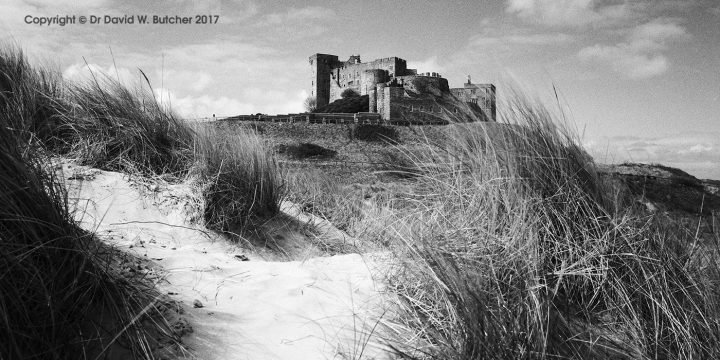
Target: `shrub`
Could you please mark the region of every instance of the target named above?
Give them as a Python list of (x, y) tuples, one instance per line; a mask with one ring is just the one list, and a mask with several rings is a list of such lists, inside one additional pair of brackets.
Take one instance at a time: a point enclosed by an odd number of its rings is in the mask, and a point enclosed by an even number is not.
[(361, 96), (345, 98), (338, 99), (327, 105), (321, 108), (318, 108), (313, 112), (318, 113), (348, 113), (369, 112), (369, 95), (363, 95)]
[(269, 217), (278, 213), (283, 195), (282, 177), (278, 166), (273, 157), (257, 135), (238, 127), (209, 124), (198, 131), (196, 150), (199, 172), (206, 183), (203, 193), (205, 201), (204, 221), (209, 228), (225, 231), (243, 229), (252, 224), (253, 220)]
[(372, 142), (399, 143), (399, 133), (395, 128), (387, 126), (379, 125), (364, 124), (362, 125), (358, 125), (351, 129), (350, 138), (365, 141)]
[(305, 99), (304, 104), (304, 108), (306, 111), (311, 113), (316, 111), (317, 107), (317, 101), (316, 97), (309, 97)]
[(341, 92), (341, 98), (344, 99), (359, 97), (360, 95), (358, 92), (353, 89), (349, 88), (344, 90)]
[(337, 151), (325, 148), (319, 145), (308, 143), (299, 143), (301, 144), (281, 145), (278, 148), (278, 152), (287, 155), (292, 158), (297, 159), (325, 159), (334, 157), (337, 155)]

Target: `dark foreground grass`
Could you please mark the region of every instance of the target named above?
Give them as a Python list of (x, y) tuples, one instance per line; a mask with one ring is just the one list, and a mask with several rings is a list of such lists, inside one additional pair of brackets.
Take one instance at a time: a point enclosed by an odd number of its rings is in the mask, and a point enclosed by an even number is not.
[(140, 172), (145, 174), (184, 173), (192, 162), (193, 134), (189, 126), (155, 101), (150, 86), (137, 86), (133, 90), (106, 74), (94, 73), (88, 83), (71, 83), (64, 81), (58, 72), (47, 68), (31, 66), (20, 50), (9, 46), (1, 46), (0, 51), (0, 108), (7, 116), (3, 125), (10, 127), (27, 142), (34, 142), (55, 153), (76, 158), (82, 163), (106, 170), (133, 172)]
[[(161, 342), (165, 345), (177, 344), (162, 314), (163, 300), (150, 283), (139, 276), (123, 276), (117, 270), (121, 254), (115, 250), (104, 247), (89, 233), (76, 226), (69, 212), (66, 193), (49, 162), (42, 154), (18, 140), (19, 135), (2, 126), (0, 130), (0, 290), (0, 359), (92, 359), (123, 348), (124, 356), (153, 359)], [(0, 120), (7, 121), (5, 114), (0, 114)]]
[(207, 183), (203, 195), (206, 203), (205, 222), (210, 228), (226, 231), (232, 226), (247, 227), (255, 219), (273, 215), (278, 212), (282, 191), (282, 181), (274, 160), (257, 137), (249, 134), (208, 129), (198, 134), (184, 121), (162, 106), (155, 99), (146, 77), (142, 74), (147, 86), (128, 87), (104, 73), (91, 73), (91, 80), (84, 83), (74, 83), (63, 81), (56, 71), (30, 65), (20, 50), (8, 46), (0, 48), (0, 108), (6, 116), (2, 122), (26, 143), (37, 145), (56, 154), (77, 159), (80, 163), (102, 169), (142, 175), (161, 175), (170, 174), (179, 179), (196, 167)]
[(571, 131), (556, 126), (551, 113), (519, 94), (511, 95), (501, 115), (510, 125), (491, 133), (481, 124), (462, 125), (447, 148), (438, 153), (433, 167), (426, 156), (412, 196), (418, 200), (414, 210), (399, 214), (390, 231), (403, 242), (396, 252), (404, 267), (391, 281), (403, 301), (400, 319), (417, 336), (406, 346), (394, 342), (392, 346), (408, 357), (440, 359), (540, 359), (553, 358), (704, 359), (720, 357), (720, 308), (717, 246), (700, 248), (693, 234), (673, 225), (671, 219), (647, 216), (628, 206), (622, 189), (604, 182), (597, 174), (591, 158), (586, 155)]

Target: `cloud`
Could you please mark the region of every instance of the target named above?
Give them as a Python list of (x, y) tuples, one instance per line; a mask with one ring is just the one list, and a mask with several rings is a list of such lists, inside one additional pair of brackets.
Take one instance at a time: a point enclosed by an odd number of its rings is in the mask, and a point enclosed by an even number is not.
[(209, 95), (193, 96), (178, 96), (167, 89), (159, 88), (155, 90), (155, 95), (160, 102), (182, 117), (188, 119), (194, 120), (212, 117), (213, 114), (219, 117), (228, 116), (234, 114), (248, 114), (252, 112), (254, 107), (251, 103), (242, 102), (236, 99), (224, 96), (213, 96)]
[[(210, 118), (214, 115), (219, 118), (242, 114), (250, 114), (259, 112), (273, 114), (280, 114), (295, 113), (303, 111), (303, 103), (308, 94), (305, 90), (294, 92), (282, 90), (255, 89), (244, 92), (241, 101), (234, 97), (209, 95), (205, 94), (198, 96), (179, 96), (167, 89), (159, 88), (155, 90), (155, 95), (160, 103), (184, 118), (193, 120)], [(273, 99), (268, 105), (268, 97)], [(285, 101), (279, 99), (286, 99)]]
[(499, 36), (476, 36), (472, 38), (469, 43), (474, 46), (503, 45), (513, 44), (522, 45), (541, 45), (567, 43), (572, 42), (575, 38), (569, 34), (561, 33), (553, 33), (549, 34), (539, 33), (534, 34), (510, 34)]
[(657, 19), (636, 27), (627, 35), (625, 41), (614, 45), (603, 45), (597, 44), (582, 48), (578, 53), (579, 58), (584, 61), (593, 61), (608, 64), (616, 71), (632, 79), (642, 79), (657, 76), (666, 72), (670, 67), (670, 62), (663, 53), (668, 47), (671, 42), (687, 38), (690, 36), (683, 27), (673, 20)]
[(317, 6), (309, 6), (311, 7), (299, 8), (290, 7), (287, 11), (279, 13), (274, 13), (266, 15), (262, 23), (266, 25), (272, 25), (283, 24), (287, 22), (292, 22), (314, 20), (333, 19), (336, 15), (335, 11), (331, 9)]
[(167, 83), (176, 85), (192, 92), (199, 92), (208, 88), (213, 82), (213, 77), (205, 71), (194, 71), (170, 69), (166, 69), (165, 71), (159, 70), (156, 72), (156, 76), (161, 79), (161, 84)]
[(657, 163), (680, 168), (700, 178), (720, 179), (720, 133), (710, 131), (705, 133), (693, 132), (687, 132), (669, 136), (655, 137), (629, 137), (625, 136), (607, 137), (591, 140), (585, 143), (586, 148), (599, 162), (610, 163), (620, 163), (625, 161), (649, 163)]
[(419, 73), (430, 72), (442, 72), (446, 69), (439, 64), (437, 56), (433, 56), (421, 61), (408, 61), (407, 68), (412, 69), (416, 69)]
[(110, 2), (106, 0), (35, 0), (23, 0), (18, 2), (20, 2), (28, 6), (37, 10), (54, 9), (81, 9), (94, 8), (107, 7)]
[(270, 13), (261, 18), (254, 26), (265, 29), (261, 33), (273, 40), (280, 40), (295, 39), (307, 37), (315, 37), (328, 31), (326, 24), (336, 18), (338, 14), (333, 10), (328, 8), (317, 6), (308, 6), (310, 7), (298, 8), (292, 7), (282, 12)]
[(112, 66), (107, 67), (103, 67), (97, 64), (92, 63), (88, 64), (80, 63), (75, 63), (65, 68), (62, 72), (63, 79), (68, 80), (74, 83), (84, 83), (96, 81), (96, 80), (101, 81), (104, 77), (108, 77), (113, 80), (116, 80), (127, 86), (134, 86), (140, 82), (141, 76), (139, 72), (130, 70), (121, 66), (117, 68)]
[(514, 14), (526, 21), (551, 26), (582, 26), (590, 24), (606, 24), (631, 17), (632, 7), (624, 3), (620, 4), (600, 5), (592, 0), (507, 0), (506, 13)]
[[(180, 115), (191, 118), (216, 116), (226, 116), (260, 112), (272, 114), (302, 111), (305, 97), (298, 94), (306, 80), (306, 57), (290, 57), (282, 50), (272, 47), (232, 41), (217, 40), (212, 42), (174, 46), (163, 49), (164, 61), (160, 60), (159, 53), (140, 53), (114, 47), (119, 76), (124, 83), (132, 85), (141, 80), (143, 86), (147, 86), (134, 67), (142, 68), (149, 78), (151, 85), (162, 98), (164, 104), (168, 104)], [(97, 74), (106, 72), (112, 79), (117, 76), (111, 57), (105, 56), (105, 63), (91, 63), (89, 67), (82, 63), (75, 63), (63, 69), (64, 78), (80, 81), (91, 79), (90, 70)], [(278, 69), (283, 69), (282, 76), (277, 75)], [(131, 66), (124, 68), (125, 63)]]

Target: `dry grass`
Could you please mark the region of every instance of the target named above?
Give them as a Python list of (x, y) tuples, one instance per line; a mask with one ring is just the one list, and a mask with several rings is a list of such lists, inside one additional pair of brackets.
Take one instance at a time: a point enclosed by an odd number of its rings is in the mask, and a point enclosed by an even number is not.
[[(93, 234), (78, 227), (69, 211), (65, 187), (49, 159), (52, 153), (75, 157), (81, 161), (104, 169), (134, 171), (149, 174), (186, 171), (192, 163), (192, 130), (155, 104), (149, 91), (136, 93), (99, 73), (92, 84), (80, 85), (64, 82), (57, 71), (30, 65), (21, 50), (5, 45), (0, 50), (0, 286), (0, 359), (82, 359), (106, 356), (110, 352), (128, 357), (153, 359), (179, 341), (164, 317), (168, 303), (155, 289), (152, 281), (136, 269), (138, 260), (98, 241)], [(134, 271), (125, 271), (131, 265)]]
[(489, 136), (487, 128), (478, 124), (463, 125), (447, 148), (440, 150), (433, 166), (427, 166), (427, 156), (415, 189), (407, 195), (416, 199), (415, 207), (397, 215), (402, 221), (391, 222), (392, 231), (405, 244), (395, 251), (405, 268), (392, 281), (404, 302), (401, 320), (417, 337), (405, 344), (393, 342), (399, 352), (414, 358), (452, 359), (583, 358), (715, 358), (720, 354), (717, 249), (697, 249), (694, 237), (664, 219), (644, 217), (627, 206), (621, 191), (599, 179), (591, 158), (582, 150), (572, 132), (554, 125), (553, 114), (519, 94), (511, 94), (502, 116), (509, 125)]
[(82, 163), (107, 170), (159, 174), (169, 173), (184, 174), (192, 162), (193, 134), (189, 126), (167, 109), (162, 108), (155, 100), (150, 87), (137, 86), (133, 90), (106, 74), (93, 73), (91, 82), (81, 84), (65, 82), (57, 71), (30, 65), (20, 50), (6, 46), (0, 49), (0, 106), (7, 115), (7, 126), (11, 127), (28, 141), (39, 144), (53, 152), (78, 159)]
[(278, 214), (284, 191), (282, 175), (276, 162), (270, 151), (255, 133), (240, 128), (222, 124), (209, 124), (198, 129), (196, 148), (197, 169), (206, 184), (203, 191), (205, 202), (204, 222), (209, 228), (225, 231), (242, 231), (258, 220)]
[[(4, 126), (0, 128), (0, 289), (0, 359), (85, 359), (103, 355), (109, 349), (117, 350), (118, 346), (127, 348), (127, 355), (136, 358), (154, 359), (159, 346), (176, 344), (178, 339), (174, 338), (163, 316), (164, 299), (155, 291), (152, 283), (138, 274), (120, 274), (119, 265), (122, 259), (129, 256), (101, 245), (92, 234), (77, 227), (68, 208), (67, 196), (64, 187), (47, 157), (22, 141), (20, 135)], [(0, 117), (4, 125), (9, 120), (4, 112)]]

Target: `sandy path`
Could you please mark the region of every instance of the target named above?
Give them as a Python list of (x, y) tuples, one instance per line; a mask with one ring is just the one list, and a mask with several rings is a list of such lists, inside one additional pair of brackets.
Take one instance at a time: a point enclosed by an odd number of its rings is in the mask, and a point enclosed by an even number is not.
[[(153, 185), (148, 188), (132, 184), (119, 173), (106, 172), (70, 165), (64, 169), (72, 198), (77, 199), (78, 217), (83, 227), (96, 231), (111, 243), (154, 261), (164, 270), (165, 278), (158, 285), (159, 289), (185, 305), (185, 316), (195, 331), (183, 339), (197, 357), (204, 359), (389, 359), (373, 335), (366, 347), (368, 334), (384, 313), (385, 295), (379, 282), (372, 280), (375, 267), (369, 257), (356, 254), (308, 259), (304, 261), (280, 262), (263, 261), (260, 256), (229, 243), (218, 235), (187, 222), (187, 212), (190, 189), (181, 184), (160, 189)], [(192, 305), (197, 299), (203, 304), (198, 309)]]

